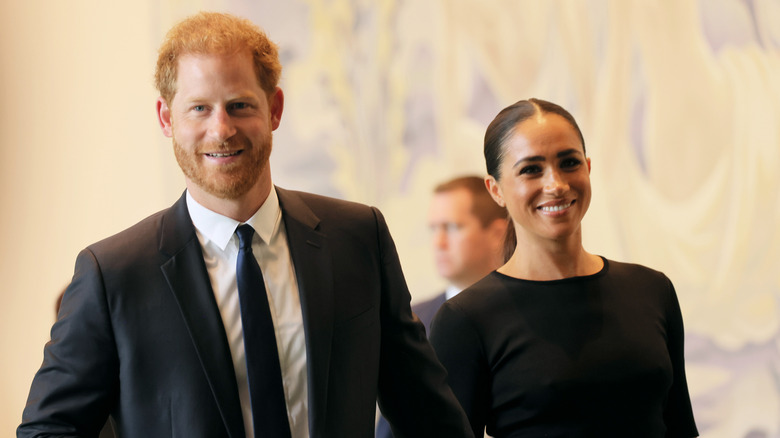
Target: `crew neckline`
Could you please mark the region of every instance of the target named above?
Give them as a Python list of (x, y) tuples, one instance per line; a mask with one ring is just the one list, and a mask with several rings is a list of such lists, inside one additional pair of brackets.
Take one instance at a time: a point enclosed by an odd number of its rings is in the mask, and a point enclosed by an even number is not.
[(598, 256), (603, 260), (603, 267), (597, 272), (593, 274), (550, 280), (533, 280), (515, 277), (504, 274), (496, 270), (492, 273), (499, 278), (514, 281), (518, 281), (526, 283), (531, 283), (539, 285), (550, 285), (574, 282), (585, 280), (598, 278), (606, 274), (609, 269), (609, 260), (602, 256)]

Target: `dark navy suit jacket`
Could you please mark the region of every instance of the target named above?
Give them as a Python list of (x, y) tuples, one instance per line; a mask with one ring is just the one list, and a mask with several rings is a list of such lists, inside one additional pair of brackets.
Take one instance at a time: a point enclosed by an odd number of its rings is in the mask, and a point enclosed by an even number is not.
[[(61, 311), (44, 351), (44, 361), (33, 381), (17, 437), (54, 436), (96, 436), (109, 414), (119, 437), (245, 438), (237, 386), (229, 346), (196, 234), (183, 196), (173, 206), (116, 235), (86, 248), (77, 258), (74, 276), (64, 295)], [(410, 297), (392, 239), (380, 211), (368, 206), (277, 188), (294, 269), (299, 287), (306, 340), (310, 437), (374, 437), (375, 406), (378, 400), (384, 414), (404, 436), (472, 437), (467, 419), (446, 382), (446, 376), (409, 305)]]

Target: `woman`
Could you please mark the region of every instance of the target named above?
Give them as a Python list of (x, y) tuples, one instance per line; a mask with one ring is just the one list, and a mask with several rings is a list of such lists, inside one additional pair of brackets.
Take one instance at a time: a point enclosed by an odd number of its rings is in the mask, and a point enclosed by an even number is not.
[(673, 285), (664, 274), (642, 266), (612, 261), (587, 252), (582, 245), (581, 221), (590, 204), (590, 159), (586, 157), (584, 139), (572, 115), (556, 104), (536, 99), (521, 101), (501, 111), (486, 130), (484, 150), (488, 173), (485, 184), (495, 201), (509, 210), (517, 247), (505, 265), (443, 305), (433, 322), (431, 341), (448, 372), (450, 384), (469, 417), (475, 436), (482, 436), (484, 431), (495, 437), (697, 437), (684, 370), (682, 318)]

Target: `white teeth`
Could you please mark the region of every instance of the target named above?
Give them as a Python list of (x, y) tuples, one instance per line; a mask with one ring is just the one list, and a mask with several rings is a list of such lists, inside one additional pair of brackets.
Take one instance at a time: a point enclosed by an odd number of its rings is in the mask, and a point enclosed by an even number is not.
[(542, 205), (541, 210), (545, 212), (557, 212), (565, 209), (571, 206), (573, 204), (570, 202), (566, 204), (557, 205), (553, 206), (543, 206)]
[(228, 157), (238, 155), (239, 151), (235, 151), (237, 152), (227, 153), (213, 153), (205, 154), (211, 157), (218, 157), (216, 158)]

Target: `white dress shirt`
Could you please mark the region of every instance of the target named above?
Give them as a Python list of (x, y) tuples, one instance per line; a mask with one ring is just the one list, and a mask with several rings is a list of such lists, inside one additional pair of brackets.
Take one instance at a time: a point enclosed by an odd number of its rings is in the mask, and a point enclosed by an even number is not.
[[(255, 232), (252, 244), (253, 252), (262, 270), (275, 330), (289, 421), (293, 438), (308, 438), (308, 401), (305, 336), (298, 288), (276, 191), (272, 189), (268, 197), (261, 207), (246, 223), (252, 226)], [(239, 240), (234, 231), (241, 223), (207, 209), (195, 201), (187, 191), (187, 206), (199, 240), (215, 297), (226, 331), (236, 376), (247, 438), (254, 437), (254, 432), (248, 386), (243, 334), (236, 273)]]

